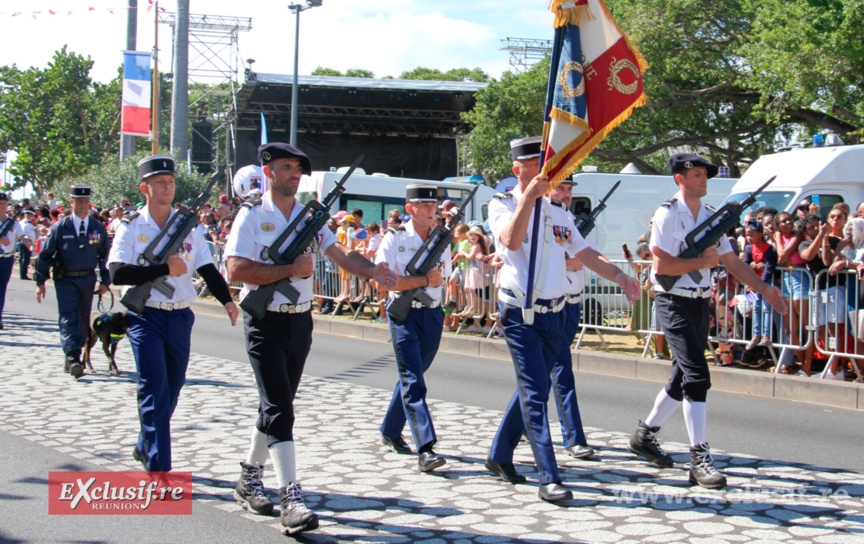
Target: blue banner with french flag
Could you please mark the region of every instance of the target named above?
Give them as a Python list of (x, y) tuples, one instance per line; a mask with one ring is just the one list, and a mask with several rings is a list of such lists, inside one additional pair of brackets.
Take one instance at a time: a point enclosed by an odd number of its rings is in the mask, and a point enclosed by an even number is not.
[(149, 137), (151, 122), (151, 54), (147, 52), (124, 51), (123, 72), (122, 108), (121, 133), (127, 135)]
[(628, 118), (636, 107), (643, 105), (648, 100), (643, 91), (642, 75), (649, 66), (626, 34), (619, 28), (603, 0), (550, 0), (549, 8), (555, 15), (555, 32), (547, 93), (547, 108), (543, 136), (544, 161), (542, 171), (553, 187), (568, 177), (609, 132)]

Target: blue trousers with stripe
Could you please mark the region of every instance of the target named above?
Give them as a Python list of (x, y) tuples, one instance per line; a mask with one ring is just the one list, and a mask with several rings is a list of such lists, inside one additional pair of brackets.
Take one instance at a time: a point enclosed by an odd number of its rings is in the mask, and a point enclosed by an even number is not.
[(513, 359), (517, 382), (517, 394), (511, 399), (492, 444), (490, 458), (499, 463), (512, 463), (513, 453), (525, 429), (539, 473), (540, 484), (560, 481), (549, 428), (547, 408), (550, 388), (550, 378), (564, 340), (566, 316), (564, 312), (550, 313), (535, 313), (533, 325), (527, 325), (522, 321), (522, 309), (499, 301), (499, 313), (505, 339)]
[(7, 287), (10, 280), (12, 271), (14, 266), (14, 258), (10, 257), (0, 258), (0, 323), (2, 323), (2, 316), (5, 303), (5, 299)]
[(170, 420), (178, 402), (180, 391), (184, 384), (190, 353), (191, 328), (194, 322), (194, 315), (191, 309), (167, 311), (146, 307), (141, 315), (129, 311), (130, 324), (127, 336), (131, 344), (138, 372), (138, 404), (141, 429), (138, 438), (138, 449), (146, 455), (148, 471), (171, 471), (171, 460)]
[(90, 276), (65, 278), (55, 283), (55, 290), (58, 303), (58, 322), (62, 347), (65, 355), (78, 360), (90, 330), (90, 316), (94, 291), (98, 276), (94, 273)]
[(443, 312), (440, 308), (411, 308), (405, 321), (401, 323), (389, 319), (390, 332), (400, 378), (396, 385), (395, 389), (380, 429), (382, 434), (391, 438), (396, 438), (401, 435), (407, 421), (417, 448), (428, 445), (434, 445), (437, 439), (429, 410), (425, 399), (427, 391), (424, 376), (437, 353), (443, 328)]

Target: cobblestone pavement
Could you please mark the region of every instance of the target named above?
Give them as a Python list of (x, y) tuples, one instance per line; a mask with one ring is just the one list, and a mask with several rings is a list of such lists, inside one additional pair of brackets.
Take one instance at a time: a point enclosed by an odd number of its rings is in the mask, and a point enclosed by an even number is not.
[[(539, 501), (529, 448), (524, 444), (517, 450), (516, 467), (529, 476), (529, 484), (513, 486), (492, 478), (482, 465), (502, 413), (433, 399), (429, 401), (440, 440), (437, 450), (448, 460), (442, 469), (424, 475), (416, 470), (416, 457), (386, 453), (378, 443), (378, 427), (391, 393), (332, 379), (306, 378), (297, 397), (298, 470), (310, 507), (321, 516), (321, 528), (301, 538), (312, 542), (601, 542), (640, 543), (697, 542), (701, 544), (741, 542), (864, 543), (864, 474), (756, 458), (745, 454), (717, 452), (715, 459), (730, 481), (724, 492), (689, 487), (687, 480), (687, 447), (681, 443), (664, 444), (676, 457), (673, 469), (652, 468), (626, 451), (627, 435), (587, 427), (588, 440), (599, 452), (593, 460), (574, 461), (558, 450), (563, 479), (574, 490), (574, 500), (556, 505)], [(121, 376), (109, 376), (105, 356), (94, 349), (95, 371), (76, 382), (61, 372), (62, 358), (55, 323), (8, 313), (0, 341), (6, 372), (0, 386), (0, 429), (112, 470), (138, 470), (131, 456), (137, 429), (134, 362), (127, 340), (117, 349)], [(195, 500), (211, 503), (227, 512), (278, 528), (278, 518), (253, 515), (241, 509), (231, 496), (256, 413), (256, 391), (249, 363), (193, 354), (186, 383), (173, 422), (174, 469), (193, 472)], [(266, 471), (265, 482), (275, 500), (273, 471)]]

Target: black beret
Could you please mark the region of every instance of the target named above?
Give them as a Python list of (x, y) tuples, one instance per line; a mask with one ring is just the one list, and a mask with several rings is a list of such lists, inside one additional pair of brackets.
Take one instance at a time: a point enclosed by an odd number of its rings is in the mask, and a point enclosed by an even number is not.
[(138, 162), (139, 176), (142, 181), (153, 175), (166, 173), (174, 175), (175, 171), (175, 165), (173, 156), (163, 155), (156, 155), (145, 158)]
[(258, 149), (258, 158), (261, 165), (263, 166), (274, 160), (281, 158), (295, 158), (300, 160), (303, 173), (310, 175), (312, 170), (311, 161), (306, 154), (295, 147), (289, 144), (278, 142), (262, 144)]
[(412, 184), (406, 187), (406, 199), (410, 202), (437, 202), (437, 197), (438, 191), (435, 185)]
[(70, 197), (78, 197), (91, 198), (91, 187), (88, 185), (78, 184), (80, 185), (72, 185), (70, 188)]
[(709, 162), (700, 156), (695, 154), (686, 153), (682, 153), (671, 156), (668, 160), (666, 165), (672, 175), (685, 171), (697, 166), (706, 167), (708, 178), (712, 178), (716, 176), (719, 170), (717, 166)]
[(510, 141), (512, 160), (525, 160), (540, 156), (541, 152), (541, 136), (531, 136), (533, 137), (521, 138)]

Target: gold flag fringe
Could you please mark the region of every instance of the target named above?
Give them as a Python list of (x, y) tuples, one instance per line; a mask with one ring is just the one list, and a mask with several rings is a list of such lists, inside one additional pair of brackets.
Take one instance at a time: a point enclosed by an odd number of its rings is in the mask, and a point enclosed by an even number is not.
[(574, 156), (570, 158), (567, 165), (550, 181), (550, 190), (571, 176), (573, 172), (579, 165), (610, 132), (630, 117), (635, 108), (642, 106), (647, 102), (647, 96), (644, 92), (639, 98), (600, 131), (593, 135), (586, 134), (567, 145), (563, 150), (556, 152), (557, 161), (554, 156), (544, 164), (541, 175), (547, 175), (549, 170), (557, 166), (566, 155), (575, 149), (582, 146)]
[(583, 20), (591, 20), (595, 18), (590, 9), (590, 6), (586, 4), (576, 6), (576, 0), (550, 0), (547, 7), (549, 10), (555, 14), (555, 19), (553, 24), (554, 28), (558, 28), (569, 25), (577, 25)]

